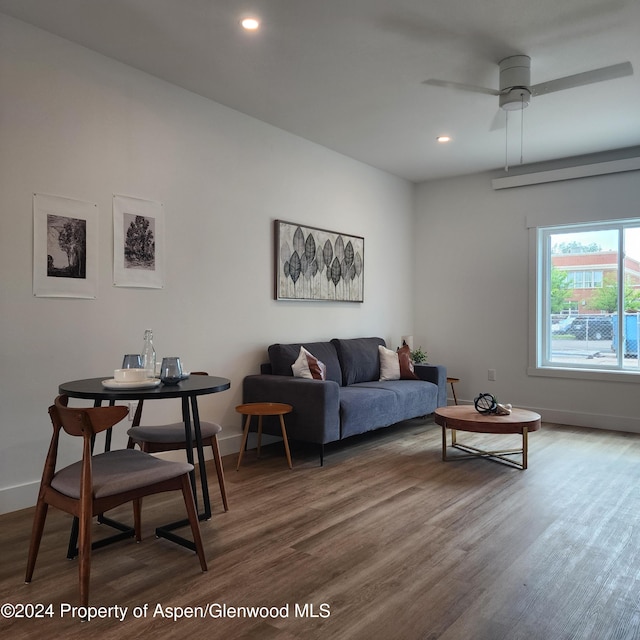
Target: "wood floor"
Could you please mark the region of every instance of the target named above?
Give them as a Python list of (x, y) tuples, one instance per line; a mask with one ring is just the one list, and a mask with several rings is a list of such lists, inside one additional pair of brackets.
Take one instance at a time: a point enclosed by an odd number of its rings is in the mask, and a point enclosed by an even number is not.
[[(529, 470), (521, 471), (485, 460), (441, 462), (440, 429), (431, 422), (415, 420), (329, 448), (322, 469), (316, 451), (293, 448), (294, 470), (288, 470), (281, 445), (266, 447), (260, 460), (249, 450), (238, 473), (233, 456), (224, 459), (231, 511), (222, 512), (214, 469), (209, 469), (215, 515), (202, 526), (210, 571), (201, 574), (195, 554), (153, 536), (154, 526), (183, 516), (178, 494), (145, 499), (143, 514), (145, 540), (120, 542), (93, 553), (91, 604), (129, 608), (122, 622), (113, 617), (82, 623), (60, 607), (78, 604), (77, 563), (64, 558), (70, 518), (51, 508), (32, 584), (23, 583), (33, 509), (1, 516), (0, 602), (52, 604), (52, 619), (0, 619), (0, 636), (13, 638), (155, 638), (223, 639), (456, 640), (596, 640), (640, 638), (640, 436), (546, 424), (530, 437)], [(168, 607), (207, 607), (220, 617), (172, 620)], [(491, 436), (464, 434), (483, 447)], [(245, 608), (243, 618), (221, 607)], [(123, 507), (114, 512), (127, 520), (131, 510)], [(251, 614), (249, 607), (274, 608), (258, 611)]]

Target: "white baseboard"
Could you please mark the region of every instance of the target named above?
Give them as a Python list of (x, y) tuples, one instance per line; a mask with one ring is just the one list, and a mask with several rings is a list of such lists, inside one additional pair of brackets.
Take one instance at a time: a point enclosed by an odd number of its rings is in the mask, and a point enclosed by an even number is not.
[(620, 431), (634, 433), (640, 433), (640, 419), (621, 416), (598, 414), (563, 411), (540, 408), (541, 409), (531, 409), (541, 415), (543, 422), (547, 422), (575, 426), (598, 429)]
[(0, 489), (0, 514), (11, 512), (34, 506), (37, 500), (40, 483), (40, 478), (37, 481), (17, 486)]

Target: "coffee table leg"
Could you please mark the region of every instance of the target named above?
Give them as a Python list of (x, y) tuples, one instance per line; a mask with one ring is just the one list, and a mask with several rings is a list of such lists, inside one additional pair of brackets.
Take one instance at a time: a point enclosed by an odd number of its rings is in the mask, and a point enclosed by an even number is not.
[[(447, 429), (446, 425), (442, 425), (442, 457), (443, 461), (448, 461), (447, 452), (447, 440), (446, 429)], [(457, 434), (455, 429), (451, 429), (451, 445), (453, 448), (456, 444), (456, 438)]]
[(445, 461), (447, 460), (447, 452), (446, 454), (447, 444), (446, 427), (447, 426), (443, 425), (441, 426), (442, 432), (442, 460)]
[[(446, 431), (447, 427), (446, 424), (442, 426), (442, 457), (443, 461), (448, 461), (447, 452), (447, 438)], [(453, 448), (456, 444), (456, 430), (451, 428), (451, 445)]]
[(523, 470), (527, 469), (528, 459), (528, 431), (527, 427), (524, 427), (522, 433), (522, 468)]

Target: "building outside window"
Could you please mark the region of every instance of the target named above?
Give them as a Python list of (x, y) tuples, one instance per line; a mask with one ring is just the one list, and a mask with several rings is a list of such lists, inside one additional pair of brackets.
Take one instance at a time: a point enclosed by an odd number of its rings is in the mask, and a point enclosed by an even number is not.
[(623, 221), (542, 227), (537, 229), (536, 255), (537, 259), (536, 324), (536, 369), (640, 373), (640, 360), (638, 356), (640, 332), (640, 218)]
[[(568, 286), (572, 289), (585, 289), (598, 288), (603, 286), (603, 271), (570, 271), (566, 270)], [(554, 258), (552, 255), (552, 263)]]

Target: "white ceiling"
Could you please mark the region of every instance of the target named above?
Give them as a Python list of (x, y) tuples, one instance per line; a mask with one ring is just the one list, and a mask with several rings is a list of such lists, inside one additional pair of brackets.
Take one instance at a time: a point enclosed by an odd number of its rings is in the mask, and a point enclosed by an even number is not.
[[(524, 111), (523, 162), (530, 163), (640, 145), (640, 1), (631, 0), (0, 0), (0, 11), (37, 26), (278, 127), (396, 175), (417, 181), (499, 168), (505, 165), (505, 128), (496, 125), (498, 97), (427, 86), (421, 82), (429, 77), (498, 88), (498, 60), (520, 52), (531, 56), (531, 84), (630, 60), (635, 75), (533, 98), (530, 107)], [(509, 122), (509, 162), (516, 165), (520, 159), (520, 112), (512, 112)], [(263, 27), (255, 34), (239, 29), (239, 19), (250, 13), (260, 17)], [(454, 140), (446, 146), (434, 141), (440, 133), (449, 133)]]

